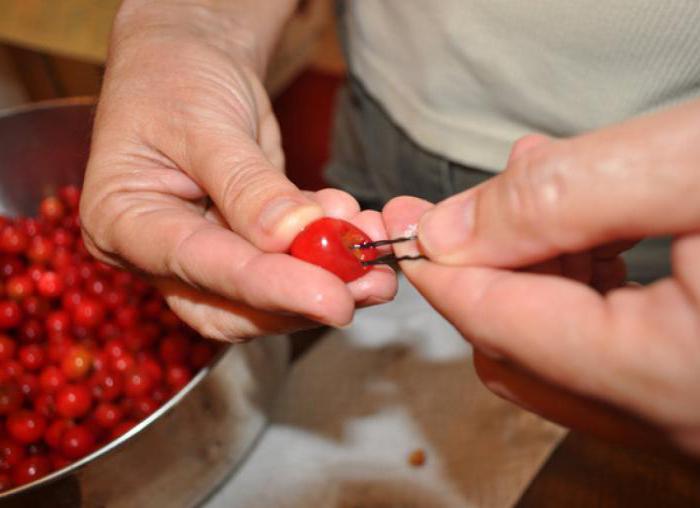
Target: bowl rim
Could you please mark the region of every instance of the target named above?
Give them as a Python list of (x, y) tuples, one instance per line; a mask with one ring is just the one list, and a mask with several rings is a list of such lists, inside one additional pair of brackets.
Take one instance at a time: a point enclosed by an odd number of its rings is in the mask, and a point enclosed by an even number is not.
[(49, 99), (14, 105), (0, 109), (0, 120), (8, 117), (46, 109), (54, 109), (75, 106), (96, 106), (98, 101), (97, 96), (77, 96), (73, 97)]
[[(230, 349), (233, 344), (222, 342), (223, 348), (210, 360), (208, 364), (200, 369), (186, 385), (149, 416), (142, 420), (127, 432), (78, 460), (35, 481), (0, 492), (0, 501), (49, 484), (68, 476), (83, 468), (90, 463), (111, 452), (122, 445), (147, 428), (171, 410), (198, 385), (211, 372)], [(97, 98), (93, 96), (76, 97), (53, 99), (41, 101), (0, 109), (0, 120), (11, 116), (20, 115), (42, 110), (55, 109), (78, 106), (96, 106)]]

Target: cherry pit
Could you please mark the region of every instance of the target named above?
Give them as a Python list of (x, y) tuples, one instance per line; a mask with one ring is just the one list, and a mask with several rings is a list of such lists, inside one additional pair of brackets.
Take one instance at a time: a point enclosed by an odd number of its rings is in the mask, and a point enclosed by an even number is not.
[(125, 433), (186, 385), (197, 371), (208, 363), (216, 353), (217, 345), (198, 336), (170, 311), (157, 291), (131, 273), (113, 268), (92, 258), (83, 246), (77, 213), (81, 190), (68, 185), (42, 201), (36, 217), (0, 217), (0, 492), (35, 481), (84, 457)]

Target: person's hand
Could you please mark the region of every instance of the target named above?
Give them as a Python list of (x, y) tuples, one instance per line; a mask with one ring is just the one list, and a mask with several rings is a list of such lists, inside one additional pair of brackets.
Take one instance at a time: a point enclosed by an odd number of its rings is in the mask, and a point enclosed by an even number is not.
[[(87, 248), (101, 260), (139, 270), (152, 278), (178, 316), (206, 336), (230, 341), (307, 327), (317, 322), (338, 326), (349, 323), (356, 307), (390, 300), (395, 292), (395, 277), (389, 268), (378, 268), (348, 286), (330, 273), (284, 254), (295, 235), (308, 223), (324, 215), (344, 218), (358, 225), (376, 240), (386, 237), (379, 213), (361, 212), (355, 200), (341, 191), (301, 192), (284, 176), (278, 127), (260, 79), (265, 65), (246, 37), (235, 38), (235, 23), (253, 24), (258, 20), (207, 9), (216, 3), (223, 12), (229, 2), (199, 2), (174, 2), (184, 19), (157, 3), (126, 1), (115, 27), (105, 81), (97, 112), (92, 147), (81, 203), (81, 218)], [(281, 16), (278, 7), (258, 2), (261, 16)], [(273, 21), (261, 20), (262, 28)]]
[[(571, 139), (547, 140), (528, 138), (518, 144), (505, 172), (487, 182), (435, 206), (413, 198), (399, 198), (389, 203), (383, 213), (391, 237), (401, 235), (417, 224), (420, 249), (431, 261), (406, 261), (401, 268), (416, 287), (475, 347), (477, 372), (494, 392), (557, 422), (637, 444), (651, 429), (638, 422), (641, 416), (654, 430), (692, 453), (700, 453), (700, 225), (700, 101)], [(673, 276), (644, 287), (620, 287), (620, 267), (614, 259), (624, 245), (649, 235), (674, 235), (672, 255)], [(522, 268), (542, 264), (560, 267), (542, 275)], [(397, 255), (412, 254), (415, 246), (396, 244)], [(561, 261), (577, 257), (576, 270)]]

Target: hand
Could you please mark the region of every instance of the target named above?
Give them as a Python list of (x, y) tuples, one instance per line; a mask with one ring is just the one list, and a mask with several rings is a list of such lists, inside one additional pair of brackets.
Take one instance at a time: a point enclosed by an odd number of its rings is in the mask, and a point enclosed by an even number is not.
[[(432, 261), (406, 262), (401, 268), (422, 293), (476, 348), (476, 367), (484, 382), (498, 394), (558, 422), (629, 442), (646, 439), (651, 429), (638, 421), (639, 416), (665, 437), (692, 453), (700, 454), (700, 320), (700, 198), (700, 145), (700, 102), (696, 102), (571, 139), (542, 142), (528, 138), (512, 157), (505, 172), (479, 186), (435, 206), (412, 198), (400, 198), (388, 204), (383, 214), (391, 237), (398, 235), (417, 223), (420, 246)], [(603, 258), (620, 251), (620, 245), (646, 236), (673, 234), (673, 276), (643, 288), (617, 287), (602, 294), (583, 282), (595, 282), (597, 276), (572, 278), (519, 271), (523, 267), (586, 252), (601, 253), (603, 246), (618, 243)], [(406, 245), (395, 245), (398, 255), (410, 254)], [(595, 261), (582, 271), (595, 273)]]
[[(260, 79), (264, 65), (252, 58), (250, 48), (222, 47), (214, 35), (232, 28), (219, 22), (223, 16), (205, 16), (203, 8), (192, 12), (189, 18), (203, 22), (194, 28), (185, 22), (175, 23), (158, 8), (154, 13), (133, 3), (117, 23), (95, 125), (94, 137), (80, 209), (86, 245), (97, 258), (146, 272), (160, 288), (172, 309), (185, 321), (206, 336), (224, 340), (236, 340), (312, 326), (317, 322), (342, 326), (351, 320), (355, 307), (390, 300), (395, 290), (394, 276), (389, 269), (378, 269), (349, 285), (325, 271), (284, 254), (292, 239), (306, 224), (323, 215), (340, 217), (358, 224), (376, 240), (386, 237), (379, 213), (362, 212), (353, 198), (337, 190), (303, 193), (285, 178), (277, 123)], [(207, 196), (214, 206), (207, 207)]]

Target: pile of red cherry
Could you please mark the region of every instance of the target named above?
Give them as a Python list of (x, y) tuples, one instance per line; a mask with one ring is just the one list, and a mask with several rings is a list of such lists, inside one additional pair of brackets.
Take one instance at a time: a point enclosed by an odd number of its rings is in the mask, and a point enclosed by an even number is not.
[(173, 314), (156, 291), (131, 273), (115, 269), (90, 257), (82, 243), (77, 212), (80, 190), (70, 185), (42, 201), (38, 217), (10, 218), (0, 216), (0, 492), (35, 480), (88, 454), (124, 433), (155, 410), (188, 382), (196, 371), (209, 362), (218, 346), (199, 337)]

